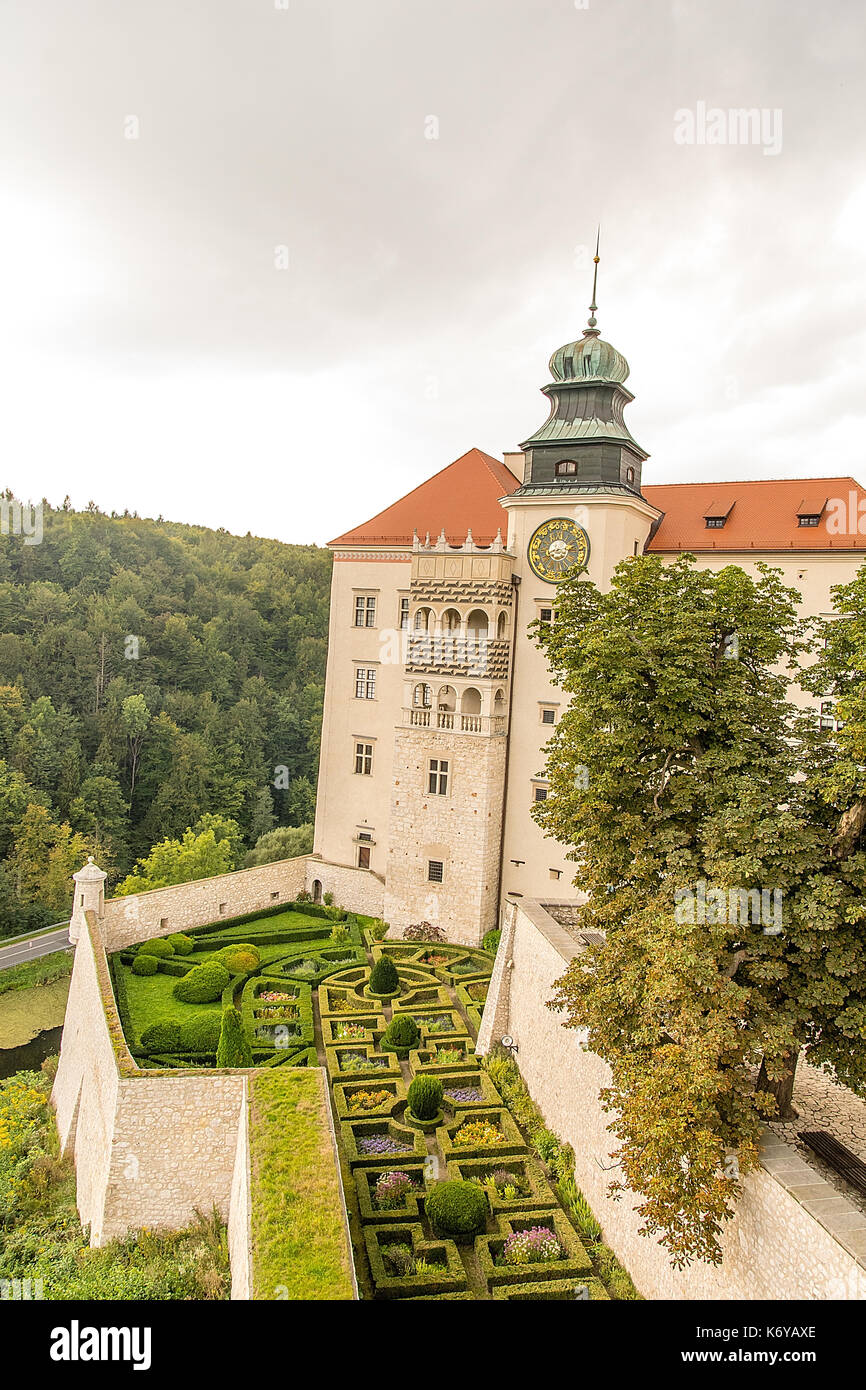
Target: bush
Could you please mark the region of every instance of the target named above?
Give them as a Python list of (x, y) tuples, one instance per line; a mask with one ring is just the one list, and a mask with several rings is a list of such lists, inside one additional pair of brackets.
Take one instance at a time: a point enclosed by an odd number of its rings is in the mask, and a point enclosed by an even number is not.
[(256, 946), (250, 943), (234, 943), (219, 950), (213, 958), (223, 964), (231, 974), (249, 973), (259, 968), (261, 961), (260, 954)]
[(433, 1120), (440, 1108), (443, 1096), (443, 1089), (442, 1082), (435, 1076), (421, 1074), (415, 1078), (409, 1086), (408, 1095), (408, 1103), (413, 1115), (420, 1121)]
[(215, 1052), (219, 1041), (221, 1026), (221, 1019), (219, 1015), (213, 1014), (189, 1020), (180, 1025), (179, 1050), (185, 1052)]
[(449, 1180), (434, 1183), (427, 1191), (425, 1198), (425, 1210), (435, 1233), (441, 1236), (472, 1236), (485, 1230), (487, 1215), (487, 1200), (483, 1189), (474, 1182)]
[(482, 949), (492, 954), (496, 954), (501, 936), (501, 929), (495, 928), (487, 932), (484, 936), (482, 942)]
[(334, 897), (333, 893), (329, 891), (323, 894), (323, 903), (328, 906), (333, 905), (334, 901)]
[(385, 938), (389, 929), (389, 924), (380, 919), (372, 919), (367, 928), (370, 936), (373, 940), (380, 941)]
[(194, 949), (194, 942), (192, 938), (180, 933), (175, 933), (168, 936), (167, 940), (173, 947), (175, 954), (182, 956), (186, 956), (192, 953)]
[(140, 954), (133, 959), (132, 966), (133, 973), (140, 976), (148, 976), (156, 974), (158, 970), (158, 958), (152, 954)]
[(141, 1036), (141, 1045), (144, 1050), (151, 1053), (173, 1052), (179, 1050), (180, 1044), (180, 1025), (172, 1020), (167, 1020), (150, 1024), (143, 1032)]
[(216, 960), (195, 967), (177, 981), (173, 990), (174, 997), (183, 1003), (207, 1003), (219, 999), (231, 977), (229, 971)]
[(404, 1055), (417, 1044), (420, 1035), (419, 1030), (414, 1018), (407, 1014), (396, 1014), (388, 1025), (383, 1035), (380, 1047), (385, 1050), (391, 1050)]
[(372, 969), (369, 982), (369, 989), (371, 993), (382, 995), (392, 994), (400, 988), (398, 975), (395, 965), (389, 956), (383, 955), (376, 962)]
[(252, 1054), (250, 1044), (244, 1029), (240, 1013), (232, 1006), (223, 1011), (220, 1031), (216, 1054), (217, 1067), (226, 1068), (252, 1067)]
[(174, 955), (174, 949), (170, 941), (164, 939), (156, 938), (139, 945), (137, 955), (148, 954), (156, 957), (165, 958)]
[(439, 943), (447, 940), (444, 929), (427, 921), (406, 926), (403, 935), (404, 940)]

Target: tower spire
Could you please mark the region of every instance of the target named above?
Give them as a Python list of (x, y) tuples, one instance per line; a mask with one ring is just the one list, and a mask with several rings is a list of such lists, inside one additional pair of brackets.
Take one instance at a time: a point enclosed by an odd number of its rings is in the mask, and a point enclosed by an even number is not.
[(596, 251), (594, 257), (594, 274), (593, 279), (592, 302), (590, 306), (590, 315), (586, 332), (597, 333), (597, 320), (595, 316), (598, 307), (596, 302), (597, 282), (598, 266), (599, 262), (600, 226), (597, 229), (597, 238)]

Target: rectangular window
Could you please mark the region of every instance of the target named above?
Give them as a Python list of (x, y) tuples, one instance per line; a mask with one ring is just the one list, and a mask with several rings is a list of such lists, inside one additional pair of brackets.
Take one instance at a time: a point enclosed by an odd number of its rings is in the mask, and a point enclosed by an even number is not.
[(841, 721), (837, 721), (834, 715), (834, 702), (831, 700), (825, 700), (820, 702), (820, 710), (819, 727), (824, 730), (836, 730), (843, 727)]
[(556, 713), (554, 708), (543, 708), (541, 712), (541, 723), (549, 725), (554, 725), (556, 721)]
[(364, 869), (370, 869), (370, 864), (371, 850), (369, 846), (359, 844), (358, 848), (357, 867)]
[(440, 883), (443, 882), (444, 869), (444, 865), (442, 861), (428, 861), (428, 881)]
[(401, 630), (408, 630), (409, 626), (409, 613), (410, 601), (408, 597), (403, 597), (400, 599), (399, 616), (399, 626)]
[(548, 788), (536, 786), (534, 789), (534, 802), (544, 802), (548, 797)]
[(726, 517), (706, 517), (705, 519), (706, 527), (712, 529), (720, 529), (724, 527), (726, 519)]
[(798, 523), (800, 527), (811, 527), (818, 528), (820, 520), (820, 515), (800, 515), (798, 518)]
[(355, 698), (362, 699), (375, 699), (376, 673), (375, 668), (359, 668), (355, 671)]
[(428, 775), (428, 792), (432, 794), (443, 795), (447, 794), (449, 765), (448, 760), (430, 759)]
[(552, 625), (556, 618), (556, 611), (553, 607), (543, 606), (539, 608), (539, 621), (544, 624), (548, 625)]
[(372, 771), (373, 747), (372, 743), (356, 742), (355, 747), (355, 773), (362, 775), (371, 775)]
[(355, 604), (354, 627), (375, 627), (376, 615), (376, 598), (373, 596), (355, 595)]

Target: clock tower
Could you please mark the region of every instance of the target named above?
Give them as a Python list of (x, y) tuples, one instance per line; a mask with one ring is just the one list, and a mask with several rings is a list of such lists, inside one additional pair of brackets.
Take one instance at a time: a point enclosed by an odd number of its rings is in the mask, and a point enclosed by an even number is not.
[(546, 796), (544, 747), (565, 708), (563, 693), (551, 684), (546, 660), (527, 630), (535, 620), (552, 621), (556, 611), (556, 585), (573, 566), (583, 567), (599, 587), (606, 588), (618, 563), (641, 552), (662, 514), (641, 493), (641, 472), (648, 455), (632, 436), (624, 420), (624, 409), (634, 398), (625, 385), (630, 369), (624, 356), (600, 337), (596, 319), (597, 251), (590, 318), (581, 338), (558, 349), (550, 359), (551, 382), (542, 388), (550, 403), (549, 419), (522, 444), (522, 454), (505, 456), (507, 464), (524, 482), (501, 502), (509, 517), (507, 549), (514, 555), (514, 574), (518, 584), (512, 671), (512, 727), (521, 727), (521, 739), (512, 739), (508, 763), (501, 880), (503, 898), (561, 896), (574, 872), (561, 851), (527, 816), (527, 805)]

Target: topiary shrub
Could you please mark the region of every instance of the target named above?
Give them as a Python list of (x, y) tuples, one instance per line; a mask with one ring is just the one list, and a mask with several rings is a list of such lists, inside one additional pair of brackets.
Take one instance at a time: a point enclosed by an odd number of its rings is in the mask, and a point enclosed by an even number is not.
[(482, 942), (482, 949), (492, 954), (496, 954), (501, 936), (501, 929), (495, 928), (488, 931), (484, 936)]
[(422, 921), (421, 923), (413, 924), (406, 927), (403, 934), (403, 940), (427, 942), (445, 942), (447, 939), (445, 931), (441, 926), (434, 925), (427, 921)]
[(473, 1236), (485, 1230), (487, 1215), (487, 1199), (481, 1186), (473, 1182), (448, 1180), (433, 1183), (425, 1194), (425, 1211), (435, 1233), (440, 1236)]
[(221, 1068), (252, 1067), (252, 1054), (250, 1044), (245, 1031), (240, 1013), (232, 1006), (223, 1011), (220, 1031), (216, 1054), (216, 1065)]
[(173, 990), (174, 997), (183, 1003), (207, 1003), (219, 999), (231, 977), (229, 971), (216, 960), (192, 968), (187, 974), (177, 980)]
[(423, 1121), (432, 1120), (437, 1114), (440, 1108), (443, 1096), (443, 1089), (442, 1082), (435, 1076), (421, 1074), (414, 1079), (408, 1088), (408, 1101), (411, 1112), (418, 1119)]
[(170, 941), (164, 939), (156, 938), (139, 945), (137, 955), (148, 954), (156, 957), (165, 958), (174, 955), (174, 949)]
[(260, 954), (256, 946), (250, 943), (234, 943), (219, 950), (213, 958), (223, 964), (232, 974), (249, 973), (259, 968), (261, 961)]
[(132, 968), (133, 973), (140, 976), (148, 976), (156, 974), (159, 968), (158, 959), (154, 954), (140, 954), (133, 959)]
[(400, 986), (396, 968), (390, 957), (383, 954), (376, 962), (372, 968), (368, 987), (370, 993), (380, 995), (392, 994), (399, 990)]
[(193, 952), (195, 943), (192, 938), (181, 933), (173, 933), (168, 936), (167, 940), (172, 946), (175, 954), (182, 956), (187, 956)]
[(396, 1052), (398, 1056), (407, 1056), (412, 1047), (416, 1046), (420, 1036), (418, 1027), (414, 1019), (409, 1014), (396, 1014), (388, 1025), (383, 1035), (380, 1047), (385, 1050)]
[(145, 1051), (150, 1053), (173, 1052), (178, 1050), (180, 1045), (180, 1025), (171, 1019), (150, 1024), (141, 1034), (141, 1044)]
[(215, 1052), (219, 1041), (221, 1026), (221, 1018), (217, 1013), (183, 1022), (180, 1027), (179, 1050), (185, 1052)]

